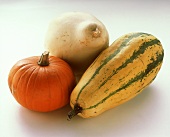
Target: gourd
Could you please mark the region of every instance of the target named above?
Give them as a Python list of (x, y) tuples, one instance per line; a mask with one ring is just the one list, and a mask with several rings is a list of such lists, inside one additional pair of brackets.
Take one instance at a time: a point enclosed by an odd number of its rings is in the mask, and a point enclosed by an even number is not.
[(129, 33), (122, 36), (116, 40), (95, 59), (95, 60), (85, 72), (79, 82), (71, 93), (70, 104), (73, 110), (68, 113), (68, 119), (70, 120), (73, 116), (78, 115), (84, 118), (94, 117), (129, 100), (133, 98), (137, 95), (153, 81), (157, 75), (161, 67), (163, 61), (164, 51), (160, 41), (154, 36), (150, 34), (139, 32), (135, 32), (133, 33)]
[(75, 78), (71, 68), (66, 62), (59, 58), (53, 56), (49, 56), (49, 52), (44, 52), (41, 57), (37, 56), (27, 57), (29, 58), (22, 59), (15, 64), (14, 65), (11, 69), (8, 76), (8, 83), (10, 90), (12, 94), (19, 104), (31, 110), (42, 112), (46, 112), (55, 110), (64, 106), (69, 103), (70, 97), (71, 92), (75, 86)]
[(49, 51), (51, 56), (52, 55), (58, 57), (68, 62), (72, 69), (75, 75), (77, 82), (78, 82), (84, 72), (99, 54), (99, 53), (105, 49), (109, 46), (109, 36), (106, 28), (102, 22), (97, 19), (97, 18), (90, 14), (82, 12), (67, 12), (52, 20), (49, 25), (45, 38), (45, 45), (44, 43), (45, 50)]

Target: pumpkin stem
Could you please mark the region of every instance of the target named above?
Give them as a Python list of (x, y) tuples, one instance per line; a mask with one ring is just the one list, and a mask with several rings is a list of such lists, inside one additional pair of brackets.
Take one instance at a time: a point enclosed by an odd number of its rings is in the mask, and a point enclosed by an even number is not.
[(82, 107), (81, 107), (77, 104), (75, 104), (74, 109), (69, 112), (68, 115), (67, 120), (70, 121), (73, 117), (77, 115), (77, 114), (82, 112)]
[(46, 51), (43, 53), (42, 54), (38, 62), (37, 61), (38, 65), (43, 66), (48, 66), (49, 64), (49, 53), (50, 52)]

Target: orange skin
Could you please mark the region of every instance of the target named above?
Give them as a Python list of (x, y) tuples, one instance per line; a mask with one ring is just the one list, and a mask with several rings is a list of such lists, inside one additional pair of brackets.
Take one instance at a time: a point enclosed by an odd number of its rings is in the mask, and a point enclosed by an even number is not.
[(75, 86), (75, 78), (71, 68), (66, 62), (59, 58), (52, 56), (49, 57), (49, 65), (41, 66), (43, 65), (38, 65), (37, 61), (38, 62), (40, 57), (38, 56), (34, 56), (32, 57), (26, 58), (19, 61), (12, 67), (9, 73), (8, 82), (9, 87), (12, 94), (19, 104), (31, 110), (42, 112), (46, 112), (55, 110), (64, 106), (68, 104), (70, 99), (69, 99), (71, 92)]

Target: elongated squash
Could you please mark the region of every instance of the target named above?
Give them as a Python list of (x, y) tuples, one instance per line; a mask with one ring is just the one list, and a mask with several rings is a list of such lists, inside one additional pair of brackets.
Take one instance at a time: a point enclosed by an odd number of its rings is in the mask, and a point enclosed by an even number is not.
[(94, 117), (102, 113), (107, 110), (117, 106), (129, 100), (137, 95), (154, 80), (161, 67), (163, 61), (164, 51), (162, 46), (160, 42), (157, 38), (150, 34), (144, 33), (136, 32), (134, 33), (130, 33), (122, 36), (112, 43), (113, 44), (103, 51), (95, 60), (85, 72), (77, 85), (72, 92), (70, 100), (70, 104), (73, 110), (68, 113), (68, 119), (70, 119), (74, 116), (78, 114), (80, 116), (84, 118)]

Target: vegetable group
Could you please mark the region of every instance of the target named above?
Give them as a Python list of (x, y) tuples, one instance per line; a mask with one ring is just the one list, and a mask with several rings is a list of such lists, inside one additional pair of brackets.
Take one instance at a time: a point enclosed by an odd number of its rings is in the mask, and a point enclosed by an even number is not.
[(72, 119), (74, 116), (78, 115), (84, 118), (94, 117), (131, 99), (137, 95), (155, 79), (162, 65), (164, 55), (164, 51), (161, 42), (154, 36), (150, 34), (139, 32), (129, 33), (120, 37), (109, 46), (109, 38), (108, 33), (104, 25), (96, 18), (90, 14), (78, 12), (69, 12), (53, 20), (49, 26), (45, 40), (45, 47), (47, 51), (43, 53), (41, 57), (37, 56), (34, 56), (20, 60), (11, 68), (8, 79), (9, 88), (12, 94), (21, 105), (31, 110), (42, 112), (46, 112), (58, 109), (64, 106), (70, 102), (70, 105), (72, 109), (68, 114), (68, 120)]
[(144, 33), (129, 33), (119, 38), (110, 46), (100, 54), (94, 62), (90, 66), (85, 72), (81, 79), (77, 85), (72, 92), (70, 102), (70, 104), (73, 110), (68, 114), (68, 119), (70, 119), (74, 116), (78, 114), (80, 116), (84, 118), (94, 117), (102, 113), (107, 110), (117, 106), (129, 100), (137, 95), (154, 80), (161, 67), (163, 59), (164, 53), (163, 48), (160, 42), (157, 38), (150, 34)]
[(62, 107), (69, 103), (69, 100), (70, 94), (75, 85), (75, 78), (70, 66), (64, 61), (59, 58), (53, 56), (49, 56), (49, 52), (44, 52), (41, 57), (38, 56), (34, 56), (23, 59), (17, 62), (11, 69), (9, 74), (8, 81), (9, 87), (12, 94), (19, 103), (23, 106), (31, 110), (42, 112), (46, 112), (54, 110)]
[(78, 82), (84, 72), (99, 54), (99, 53), (105, 49), (109, 46), (109, 38), (108, 33), (105, 27), (101, 21), (100, 21), (95, 17), (90, 14), (81, 12), (70, 12), (63, 14), (60, 16), (51, 21), (45, 38), (45, 50), (49, 51), (51, 55), (58, 57), (64, 60), (70, 64)]

